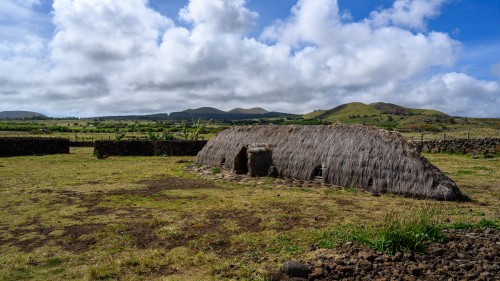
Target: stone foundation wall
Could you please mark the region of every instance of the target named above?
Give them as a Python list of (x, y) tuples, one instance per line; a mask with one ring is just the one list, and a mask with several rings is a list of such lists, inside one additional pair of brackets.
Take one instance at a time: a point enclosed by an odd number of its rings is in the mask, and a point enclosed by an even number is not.
[(495, 154), (500, 153), (500, 138), (487, 138), (483, 139), (463, 139), (441, 140), (437, 140), (418, 142), (414, 143), (421, 152), (432, 153), (449, 153), (466, 154), (470, 153), (475, 154)]
[(70, 147), (70, 142), (68, 139), (60, 138), (30, 138), (26, 137), (22, 138), (8, 137), (0, 138), (0, 157), (26, 156), (37, 155), (62, 154), (68, 154)]
[(203, 147), (208, 141), (183, 141), (179, 140), (167, 141), (137, 140), (123, 140), (119, 141), (107, 140), (97, 140), (94, 145), (94, 155), (99, 157), (110, 156), (196, 156)]

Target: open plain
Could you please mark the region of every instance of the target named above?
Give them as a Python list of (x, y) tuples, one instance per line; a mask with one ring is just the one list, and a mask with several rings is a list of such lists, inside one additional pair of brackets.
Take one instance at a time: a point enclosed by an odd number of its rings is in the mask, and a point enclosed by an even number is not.
[(412, 213), (416, 210), (432, 210), (436, 223), (445, 228), (467, 228), (479, 226), (498, 227), (500, 215), (500, 159), (475, 159), (467, 155), (425, 154), (427, 158), (455, 181), (463, 193), (473, 200), (469, 202), (452, 202), (417, 200), (389, 194), (374, 196), (355, 187), (343, 188), (290, 179), (251, 178), (213, 169), (193, 165), (194, 157), (113, 157), (98, 159), (92, 155), (92, 148), (72, 148), (70, 154), (62, 155), (15, 157), (0, 159), (0, 280), (215, 280), (239, 278), (245, 280), (266, 280), (288, 260), (310, 261), (316, 259), (318, 249), (346, 247), (341, 235), (374, 229), (384, 224), (390, 214)]

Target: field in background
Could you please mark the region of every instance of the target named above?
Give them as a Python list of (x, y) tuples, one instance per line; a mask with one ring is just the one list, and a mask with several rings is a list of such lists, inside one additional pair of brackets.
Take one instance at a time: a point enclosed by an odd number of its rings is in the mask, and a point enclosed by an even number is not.
[(312, 253), (310, 248), (329, 230), (381, 224), (386, 214), (394, 211), (404, 212), (415, 207), (431, 206), (441, 211), (442, 223), (475, 223), (481, 220), (493, 220), (500, 217), (500, 159), (473, 159), (469, 156), (432, 154), (424, 155), (457, 182), (462, 191), (475, 201), (466, 203), (415, 200), (387, 194), (377, 197), (353, 188), (344, 189), (314, 185), (300, 181), (264, 178), (243, 178), (239, 181), (223, 178), (221, 173), (200, 175), (186, 168), (195, 159), (191, 157), (112, 157), (100, 160), (92, 156), (92, 148), (72, 148), (70, 155), (64, 155), (0, 158), (0, 280), (88, 279), (93, 280), (117, 279), (124, 280), (217, 280), (238, 277), (249, 280), (263, 279), (270, 270), (276, 270), (285, 260), (305, 258)]

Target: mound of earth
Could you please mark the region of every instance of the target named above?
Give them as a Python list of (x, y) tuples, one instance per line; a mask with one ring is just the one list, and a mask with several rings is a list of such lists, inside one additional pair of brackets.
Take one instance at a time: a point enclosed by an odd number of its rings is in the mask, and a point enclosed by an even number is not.
[[(480, 229), (476, 230), (443, 230), (447, 243), (430, 243), (425, 254), (399, 253), (392, 255), (383, 254), (355, 244), (348, 244), (334, 250), (316, 250), (314, 259), (306, 263), (299, 264), (292, 262), (287, 262), (279, 272), (271, 274), (271, 280), (499, 280), (500, 274), (500, 231), (491, 229)], [(288, 266), (292, 264), (295, 268)]]

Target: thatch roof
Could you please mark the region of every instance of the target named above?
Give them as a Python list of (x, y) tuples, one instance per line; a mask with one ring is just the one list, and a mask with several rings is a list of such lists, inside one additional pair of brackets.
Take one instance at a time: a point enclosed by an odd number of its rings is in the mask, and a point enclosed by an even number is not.
[(285, 177), (309, 180), (314, 178), (320, 169), (323, 182), (346, 187), (355, 186), (373, 192), (389, 192), (417, 198), (432, 198), (442, 200), (460, 200), (462, 196), (454, 181), (442, 173), (439, 169), (418, 153), (413, 144), (407, 141), (398, 133), (360, 125), (347, 125), (338, 124), (330, 126), (256, 126), (234, 127), (223, 131), (207, 143), (205, 147), (198, 153), (197, 162), (202, 164), (220, 166), (225, 163), (224, 167), (233, 170), (238, 153), (242, 151), (242, 147), (254, 143), (265, 143), (273, 146), (272, 155), (272, 161), (281, 176)]

